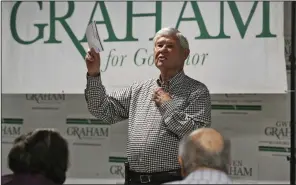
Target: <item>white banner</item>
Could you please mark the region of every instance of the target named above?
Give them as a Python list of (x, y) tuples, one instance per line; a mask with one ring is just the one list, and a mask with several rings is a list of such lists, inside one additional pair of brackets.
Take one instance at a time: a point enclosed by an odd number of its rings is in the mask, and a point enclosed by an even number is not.
[(67, 109), (66, 104), (66, 100), (67, 96), (66, 95), (62, 93), (63, 94), (27, 94), (23, 95), (24, 100), (25, 98), (24, 106), (25, 110), (25, 114), (24, 117), (26, 126), (24, 129), (25, 133), (26, 132), (35, 128), (58, 128), (60, 132), (61, 130), (59, 129), (63, 127), (60, 127), (65, 124), (66, 116), (67, 118), (66, 111)]
[(110, 140), (111, 136), (110, 127), (108, 124), (98, 120), (92, 119), (72, 118), (68, 118), (67, 121), (66, 130), (63, 131), (64, 136), (70, 141), (70, 147), (71, 153), (70, 157), (71, 163), (71, 168), (68, 173), (70, 177), (89, 178), (97, 178), (99, 177), (104, 178), (104, 177), (108, 163), (110, 151)]
[[(2, 140), (2, 175), (10, 172), (7, 167), (7, 155), (11, 147), (11, 141), (19, 134), (35, 128), (46, 127), (54, 127), (58, 129), (69, 142), (70, 152), (70, 168), (68, 173), (68, 177), (77, 178), (110, 178), (123, 179), (124, 167), (123, 163), (126, 159), (126, 148), (128, 129), (128, 123), (125, 121), (109, 126), (97, 120), (89, 114), (85, 102), (84, 95), (60, 95), (53, 94), (44, 96), (37, 95), (33, 98), (29, 98), (24, 95), (3, 95)], [(290, 149), (289, 109), (289, 97), (284, 95), (213, 95), (212, 98), (212, 127), (217, 129), (224, 135), (231, 140), (231, 156), (232, 160), (231, 177), (236, 180), (289, 180), (289, 163), (286, 158), (289, 154)]]
[(101, 69), (103, 81), (109, 91), (130, 85), (134, 82), (158, 77), (159, 73), (153, 63), (153, 44), (150, 39), (162, 27), (172, 26), (177, 28), (188, 38), (191, 51), (190, 55), (185, 62), (185, 71), (189, 76), (206, 84), (212, 93), (284, 93), (287, 89), (284, 52), (283, 11), (283, 2), (142, 2), (73, 2), (44, 2), (3, 2), (3, 46), (3, 93), (83, 93), (86, 82), (86, 68), (84, 60), (87, 47), (85, 32), (89, 22), (96, 20), (99, 33), (103, 43), (104, 50), (101, 54)]
[[(251, 180), (258, 180), (258, 165), (259, 159), (256, 139), (255, 139), (248, 137), (240, 137), (238, 138), (231, 138), (231, 159), (229, 169), (229, 174), (232, 179)], [(248, 153), (246, 156), (246, 152)]]
[(280, 180), (285, 181), (289, 181), (290, 179), (290, 161), (287, 160), (287, 156), (290, 156), (290, 151), (288, 150), (278, 148), (269, 147), (271, 148), (260, 148), (260, 157), (258, 162), (259, 169), (259, 173), (258, 180), (269, 180), (278, 181)]
[(23, 123), (24, 121), (22, 117), (12, 117), (6, 116), (8, 117), (1, 118), (1, 141), (2, 145), (1, 150), (1, 157), (2, 161), (1, 172), (2, 174), (6, 174), (10, 172), (9, 168), (8, 170), (7, 157), (12, 146), (14, 140), (23, 133), (24, 133), (23, 128), (24, 128)]
[(3, 114), (1, 128), (2, 126), (2, 142), (3, 146), (2, 159), (2, 174), (11, 173), (7, 166), (7, 156), (12, 146), (12, 143), (15, 138), (21, 134), (39, 128), (56, 128), (69, 143), (70, 157), (70, 167), (67, 176), (69, 177), (86, 178), (103, 178), (109, 175), (107, 168), (109, 164), (111, 130), (110, 125), (95, 119), (88, 113), (87, 107), (83, 106), (85, 102), (82, 95), (50, 94), (22, 94), (18, 95), (3, 95)]

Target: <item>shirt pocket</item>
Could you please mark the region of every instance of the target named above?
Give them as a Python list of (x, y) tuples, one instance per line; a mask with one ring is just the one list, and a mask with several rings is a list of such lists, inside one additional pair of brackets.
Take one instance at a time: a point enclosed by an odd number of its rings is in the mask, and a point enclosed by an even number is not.
[(184, 96), (173, 96), (173, 99), (175, 107), (180, 110), (185, 110), (186, 108), (186, 106), (187, 108), (189, 104), (188, 100), (188, 97)]

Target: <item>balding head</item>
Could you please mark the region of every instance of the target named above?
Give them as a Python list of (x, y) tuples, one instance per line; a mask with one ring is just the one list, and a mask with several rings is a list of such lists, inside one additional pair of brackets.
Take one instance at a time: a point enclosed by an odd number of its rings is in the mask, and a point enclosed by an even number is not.
[(194, 143), (198, 143), (206, 150), (210, 152), (220, 152), (223, 150), (224, 144), (224, 139), (222, 135), (214, 129), (210, 128), (202, 128), (192, 132), (189, 136), (193, 141)]
[(229, 161), (229, 145), (226, 144), (224, 138), (219, 132), (214, 129), (210, 128), (202, 128), (192, 132), (190, 135), (184, 137), (180, 143), (179, 154), (180, 158), (179, 159), (184, 172), (184, 174), (188, 174), (200, 168), (210, 168), (223, 171), (227, 173), (227, 165)]

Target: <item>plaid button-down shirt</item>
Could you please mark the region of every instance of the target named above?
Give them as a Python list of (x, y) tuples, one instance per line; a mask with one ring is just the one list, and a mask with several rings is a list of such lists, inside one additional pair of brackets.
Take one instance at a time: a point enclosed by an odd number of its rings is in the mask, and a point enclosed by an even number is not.
[(208, 89), (204, 84), (189, 77), (182, 71), (175, 76), (166, 84), (160, 85), (164, 90), (170, 93), (172, 100), (165, 103), (158, 108), (152, 100), (152, 95), (154, 91), (159, 85), (159, 79), (151, 79), (143, 82), (133, 83), (130, 87), (108, 94), (107, 93), (101, 81), (101, 76), (93, 77), (87, 75), (87, 86), (85, 90), (85, 96), (90, 113), (99, 119), (112, 124), (129, 118), (127, 149), (127, 156), (131, 169), (137, 172), (144, 172), (148, 173), (172, 170), (180, 168), (177, 158), (179, 141), (183, 136), (200, 127), (209, 127), (211, 123), (211, 108), (210, 95)]
[(191, 173), (183, 180), (181, 181), (177, 181), (166, 183), (164, 184), (233, 184), (232, 180), (229, 178), (227, 174), (221, 171), (216, 170), (212, 169), (204, 169), (202, 170), (198, 170)]

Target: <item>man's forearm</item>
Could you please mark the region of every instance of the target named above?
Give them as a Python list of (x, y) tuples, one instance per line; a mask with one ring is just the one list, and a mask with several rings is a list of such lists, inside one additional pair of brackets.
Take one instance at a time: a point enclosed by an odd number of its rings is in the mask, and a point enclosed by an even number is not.
[(85, 90), (85, 97), (87, 104), (89, 112), (94, 116), (99, 119), (112, 124), (123, 120), (128, 118), (129, 110), (129, 104), (131, 96), (130, 93), (131, 92), (130, 88), (121, 90), (108, 95), (104, 86), (102, 83), (100, 76), (87, 76), (87, 86)]
[(110, 122), (110, 120), (103, 115), (105, 114), (102, 114), (102, 110), (104, 110), (104, 99), (107, 99), (107, 95), (104, 87), (101, 81), (101, 80), (100, 76), (87, 76), (87, 83), (85, 91), (85, 97), (89, 112), (94, 116), (99, 119)]

